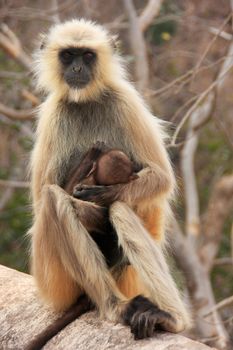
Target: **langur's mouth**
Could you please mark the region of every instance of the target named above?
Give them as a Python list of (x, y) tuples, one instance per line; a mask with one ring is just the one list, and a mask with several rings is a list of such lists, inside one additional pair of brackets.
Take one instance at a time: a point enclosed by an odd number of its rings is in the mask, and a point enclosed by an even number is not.
[(88, 85), (89, 81), (88, 82), (83, 80), (73, 80), (68, 82), (67, 80), (67, 84), (68, 84), (70, 88), (75, 89), (80, 89), (84, 88)]

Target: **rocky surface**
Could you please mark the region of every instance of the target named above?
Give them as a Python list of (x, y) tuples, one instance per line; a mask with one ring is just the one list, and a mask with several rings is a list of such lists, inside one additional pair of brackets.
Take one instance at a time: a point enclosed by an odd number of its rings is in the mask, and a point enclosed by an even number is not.
[[(57, 316), (52, 310), (42, 304), (38, 297), (33, 278), (30, 276), (0, 265), (0, 349), (5, 350), (18, 350), (25, 349), (32, 339), (55, 320)], [(176, 335), (168, 333), (161, 333), (157, 334), (152, 338), (138, 341), (134, 341), (129, 329), (119, 324), (115, 324), (105, 321), (100, 320), (95, 312), (89, 312), (70, 324), (46, 344), (43, 349), (48, 350), (65, 350), (105, 350), (109, 349), (122, 350), (142, 349), (147, 350), (207, 350), (211, 348), (180, 335)]]

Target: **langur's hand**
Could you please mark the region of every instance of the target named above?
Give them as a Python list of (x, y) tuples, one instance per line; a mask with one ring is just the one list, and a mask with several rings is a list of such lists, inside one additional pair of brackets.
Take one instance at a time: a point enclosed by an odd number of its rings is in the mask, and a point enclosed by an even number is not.
[(115, 201), (119, 199), (119, 194), (120, 190), (123, 185), (119, 185), (103, 186), (91, 186), (80, 184), (74, 188), (73, 195), (74, 197), (84, 201), (94, 202), (95, 203), (102, 206), (108, 206), (114, 202)]

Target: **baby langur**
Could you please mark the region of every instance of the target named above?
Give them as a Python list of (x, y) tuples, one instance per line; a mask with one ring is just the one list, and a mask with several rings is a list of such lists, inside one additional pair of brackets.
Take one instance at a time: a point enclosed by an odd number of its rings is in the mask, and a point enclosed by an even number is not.
[[(103, 185), (115, 185), (121, 183), (127, 183), (138, 178), (138, 176), (134, 171), (139, 169), (129, 158), (125, 153), (119, 150), (109, 148), (102, 142), (97, 142), (85, 155), (77, 168), (72, 170), (71, 174), (68, 177), (67, 182), (64, 188), (69, 194), (73, 194), (74, 197), (81, 197), (81, 192), (86, 186)], [(83, 220), (82, 222), (85, 227), (99, 247), (105, 258), (108, 266), (110, 268), (117, 264), (123, 264), (124, 257), (121, 246), (119, 247), (117, 236), (115, 231), (109, 220), (109, 212), (108, 208), (103, 207), (102, 214), (97, 221), (89, 220)]]
[(122, 183), (126, 183), (135, 179), (139, 177), (134, 173), (133, 164), (130, 160), (126, 154), (119, 150), (109, 150), (100, 156), (93, 164), (93, 166), (90, 172), (87, 176), (83, 184), (90, 185), (114, 185)]
[[(114, 185), (122, 183), (126, 183), (133, 180), (137, 179), (138, 175), (135, 173), (136, 167), (126, 154), (120, 150), (108, 148), (103, 142), (97, 142), (85, 155), (82, 160), (78, 166), (78, 168), (73, 170), (69, 180), (64, 188), (69, 194), (73, 194), (75, 197), (75, 192), (81, 189), (82, 185), (90, 186), (99, 185), (107, 186), (110, 185)], [(77, 185), (75, 189), (73, 188)]]

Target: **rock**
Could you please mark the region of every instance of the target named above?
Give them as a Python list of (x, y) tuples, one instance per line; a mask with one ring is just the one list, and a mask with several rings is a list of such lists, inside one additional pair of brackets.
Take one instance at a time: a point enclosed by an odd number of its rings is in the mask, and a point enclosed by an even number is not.
[[(0, 265), (0, 322), (1, 326), (0, 331), (0, 349), (5, 350), (23, 350), (29, 342), (55, 320), (58, 315), (53, 312), (49, 307), (44, 306), (38, 297), (33, 277)], [(159, 350), (206, 350), (210, 349), (209, 347), (180, 335), (159, 332), (155, 337), (145, 340), (135, 341), (128, 328), (120, 324), (114, 324), (107, 321), (100, 320), (96, 312), (89, 312), (70, 324), (66, 327), (46, 344), (43, 349), (48, 350), (105, 350), (109, 349), (120, 350), (128, 350), (137, 349), (150, 350), (154, 349)]]

